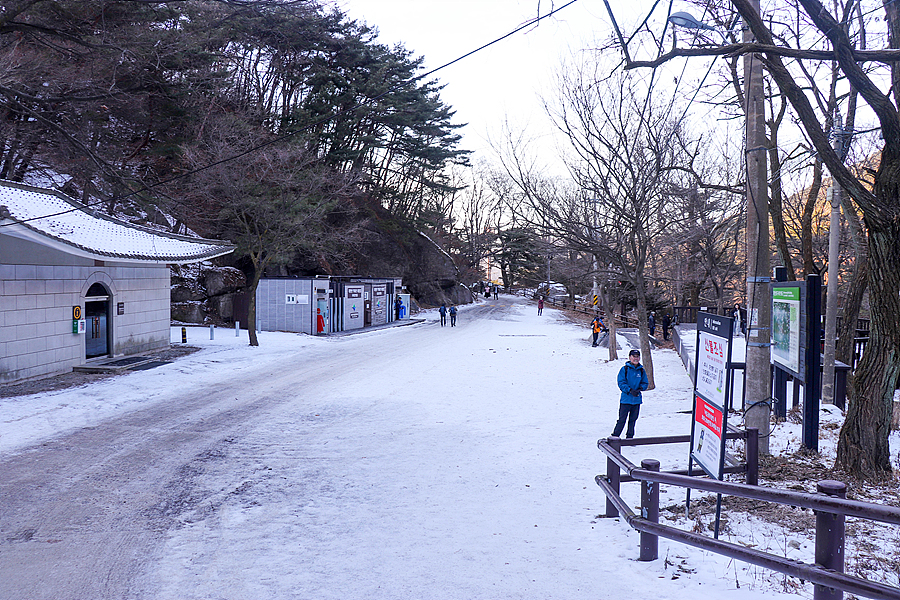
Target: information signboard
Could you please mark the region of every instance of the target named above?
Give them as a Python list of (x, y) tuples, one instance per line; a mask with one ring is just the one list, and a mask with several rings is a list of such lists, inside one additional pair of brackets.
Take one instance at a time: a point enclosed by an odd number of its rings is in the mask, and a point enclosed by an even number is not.
[(801, 288), (797, 286), (774, 286), (772, 290), (772, 323), (773, 341), (771, 353), (773, 362), (780, 364), (794, 374), (800, 374), (801, 338)]
[[(692, 456), (701, 466), (703, 470), (712, 476), (716, 476), (720, 470), (720, 460), (721, 450), (724, 446), (724, 440), (725, 414), (721, 407), (705, 401), (699, 396), (695, 396), (695, 416), (692, 436), (695, 441)], [(721, 478), (720, 474), (716, 477)]]
[(730, 336), (723, 337), (698, 328), (699, 338), (697, 363), (696, 385), (697, 393), (705, 398), (722, 406), (726, 405), (726, 359), (729, 348)]
[(725, 433), (727, 429), (727, 413), (725, 409), (732, 392), (727, 372), (731, 361), (731, 342), (734, 322), (732, 318), (701, 312), (697, 315), (697, 333), (696, 366), (690, 454), (691, 466), (695, 461), (711, 477), (721, 479), (723, 475), (725, 450)]

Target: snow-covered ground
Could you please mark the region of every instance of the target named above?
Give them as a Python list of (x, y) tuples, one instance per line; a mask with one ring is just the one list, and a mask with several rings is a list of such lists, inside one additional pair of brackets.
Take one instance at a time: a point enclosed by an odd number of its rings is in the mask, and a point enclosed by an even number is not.
[[(281, 403), (251, 425), (219, 463), (205, 465), (201, 484), (216, 497), (167, 534), (160, 560), (138, 585), (159, 599), (543, 598), (731, 599), (812, 597), (812, 585), (660, 538), (658, 561), (638, 562), (639, 536), (622, 520), (601, 518), (606, 501), (593, 476), (605, 472), (605, 456), (596, 448), (596, 439), (610, 435), (619, 405), (615, 377), (624, 360), (606, 362), (607, 350), (590, 347), (588, 328), (575, 326), (549, 306), (539, 318), (533, 304), (502, 299), (461, 307), (458, 328), (439, 327), (436, 312), (419, 313), (427, 322), (336, 338), (262, 332), (258, 349), (247, 346), (246, 332), (218, 329), (211, 341), (208, 328), (189, 328), (189, 343), (203, 350), (158, 368), (114, 377), (80, 388), (0, 400), (0, 458), (9, 458), (38, 443), (172, 398), (186, 390), (200, 390), (289, 359), (299, 366), (329, 354), (357, 352), (367, 368), (358, 372), (322, 374), (329, 384)], [(657, 388), (645, 394), (637, 436), (689, 434), (692, 385), (675, 351), (661, 349), (653, 354)], [(812, 534), (744, 515), (731, 519), (724, 537), (799, 560), (813, 562)], [(629, 459), (658, 458), (664, 470), (686, 467), (687, 447), (674, 445), (625, 449)], [(801, 426), (785, 422), (774, 428), (771, 445), (775, 453), (796, 450)], [(840, 413), (827, 406), (823, 417), (822, 461), (832, 461)], [(683, 504), (682, 490), (662, 488), (662, 504)], [(623, 484), (623, 495), (632, 507), (640, 504), (638, 484)], [(900, 554), (897, 538), (888, 536), (883, 552)], [(900, 454), (900, 434), (892, 435), (892, 455)], [(181, 342), (181, 328), (172, 328), (172, 343)], [(883, 579), (898, 586), (896, 573)], [(466, 318), (495, 306), (476, 320)]]

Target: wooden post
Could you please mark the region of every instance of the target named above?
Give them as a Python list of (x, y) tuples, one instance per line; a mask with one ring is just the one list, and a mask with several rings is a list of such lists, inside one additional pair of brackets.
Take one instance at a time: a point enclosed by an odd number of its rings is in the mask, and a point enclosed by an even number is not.
[[(607, 459), (607, 479), (610, 485), (617, 495), (620, 493), (620, 470), (618, 464), (609, 457)], [(619, 513), (615, 506), (609, 498), (607, 498), (606, 505), (606, 517), (618, 517)], [(610, 446), (617, 452), (621, 452), (621, 439), (616, 436), (612, 436), (607, 439)]]
[[(844, 514), (837, 514), (816, 510), (816, 529), (815, 562), (823, 567), (840, 573), (844, 573), (844, 548), (845, 518)], [(817, 491), (827, 495), (846, 499), (846, 483), (832, 480), (824, 480), (817, 483)], [(814, 600), (840, 600), (844, 597), (842, 590), (816, 584), (814, 588)]]
[[(659, 482), (641, 481), (641, 517), (655, 523), (659, 523)], [(658, 536), (650, 533), (640, 532), (640, 561), (652, 561), (658, 559)], [(660, 461), (652, 459), (644, 459), (641, 463), (642, 469), (659, 473), (660, 467)]]

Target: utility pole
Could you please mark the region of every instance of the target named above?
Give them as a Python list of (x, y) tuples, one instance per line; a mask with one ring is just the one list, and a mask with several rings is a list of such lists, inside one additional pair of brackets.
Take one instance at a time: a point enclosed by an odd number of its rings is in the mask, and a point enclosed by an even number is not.
[[(840, 217), (842, 194), (842, 188), (832, 175), (832, 184), (828, 191), (831, 208), (829, 231), (829, 255), (828, 259), (825, 325), (825, 341), (823, 366), (822, 403), (834, 404), (834, 394), (836, 339), (836, 330), (839, 292), (838, 288), (840, 241)], [(835, 117), (833, 129), (834, 134), (833, 147), (840, 157), (845, 158), (849, 146), (839, 113)]]
[[(746, 428), (756, 428), (759, 433), (759, 452), (769, 454), (771, 380), (770, 361), (771, 317), (769, 232), (765, 116), (763, 77), (763, 65), (756, 54), (745, 54), (744, 59), (745, 94), (746, 110), (745, 149), (747, 209), (747, 283), (748, 321), (745, 378), (745, 407), (744, 423)], [(743, 41), (748, 44), (756, 41), (749, 28), (744, 28)], [(759, 13), (759, 0), (753, 0), (754, 8)]]
[(841, 189), (838, 182), (834, 181), (828, 191), (828, 195), (831, 205), (829, 240), (829, 253), (827, 275), (827, 302), (825, 318), (825, 342), (823, 368), (822, 402), (826, 404), (834, 404), (834, 382), (836, 338), (836, 321), (838, 309), (838, 271), (840, 228), (840, 201)]

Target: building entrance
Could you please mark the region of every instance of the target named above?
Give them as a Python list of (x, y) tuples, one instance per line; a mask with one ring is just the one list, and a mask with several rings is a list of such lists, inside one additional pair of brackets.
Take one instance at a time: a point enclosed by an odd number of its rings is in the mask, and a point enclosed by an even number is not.
[(85, 354), (87, 359), (109, 355), (109, 310), (110, 302), (109, 293), (101, 283), (95, 283), (89, 288), (85, 301), (85, 318), (86, 322), (85, 341)]

